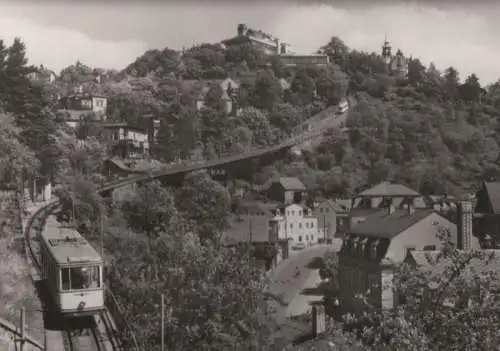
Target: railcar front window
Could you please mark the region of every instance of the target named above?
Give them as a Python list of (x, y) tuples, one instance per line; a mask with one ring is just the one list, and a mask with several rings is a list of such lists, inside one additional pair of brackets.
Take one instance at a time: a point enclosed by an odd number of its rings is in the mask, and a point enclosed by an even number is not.
[(89, 267), (77, 267), (65, 268), (62, 270), (62, 274), (63, 290), (78, 290), (87, 289), (100, 288), (100, 281), (99, 266), (91, 266)]

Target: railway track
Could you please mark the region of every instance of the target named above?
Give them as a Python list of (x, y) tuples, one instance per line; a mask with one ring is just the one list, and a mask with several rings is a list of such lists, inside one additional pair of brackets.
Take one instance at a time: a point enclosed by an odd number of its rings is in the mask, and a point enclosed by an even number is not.
[[(108, 311), (105, 310), (91, 316), (79, 317), (74, 317), (50, 316), (51, 323), (57, 325), (57, 330), (46, 330), (46, 335), (51, 336), (57, 333), (61, 333), (64, 351), (122, 351), (121, 343), (118, 340), (118, 334)], [(59, 202), (55, 201), (38, 210), (30, 219), (27, 224), (25, 232), (25, 245), (27, 257), (31, 260), (33, 266), (37, 271), (38, 275), (41, 276), (41, 262), (39, 256), (39, 244), (38, 235), (43, 229), (47, 218), (55, 212), (59, 206)], [(54, 351), (59, 350), (58, 346), (47, 344), (47, 351)]]

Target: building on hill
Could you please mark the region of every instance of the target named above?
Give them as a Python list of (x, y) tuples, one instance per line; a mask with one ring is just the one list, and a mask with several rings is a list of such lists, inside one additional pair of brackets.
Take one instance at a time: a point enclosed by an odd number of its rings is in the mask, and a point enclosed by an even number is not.
[(450, 235), (450, 239), (460, 249), (479, 249), (479, 242), (472, 234), (472, 204), (468, 201), (464, 201), (459, 204), (460, 210), (458, 214), (460, 219), (457, 225), (436, 213), (433, 209), (418, 209), (409, 204), (403, 209), (395, 209), (392, 205), (380, 210), (376, 213), (368, 216), (364, 222), (356, 224), (348, 231), (339, 254), (339, 278), (341, 307), (342, 313), (359, 311), (362, 307), (354, 296), (369, 291), (368, 301), (376, 307), (384, 309), (391, 309), (397, 305), (397, 298), (392, 291), (392, 281), (395, 268), (413, 251), (433, 251), (440, 250), (443, 245), (443, 240), (436, 235), (445, 229)]
[(255, 48), (270, 56), (277, 56), (284, 66), (312, 65), (325, 65), (329, 63), (329, 59), (328, 55), (315, 53), (313, 54), (297, 54), (292, 51), (289, 44), (271, 35), (260, 30), (249, 29), (246, 24), (239, 24), (237, 28), (237, 36), (221, 41), (227, 47), (238, 47), (245, 46)]
[(41, 65), (40, 66), (36, 68), (34, 72), (29, 73), (29, 78), (33, 80), (39, 80), (44, 81), (47, 83), (53, 83), (56, 81), (57, 77), (56, 73), (53, 71), (44, 67), (45, 66)]
[(389, 73), (396, 75), (400, 75), (406, 77), (408, 73), (408, 64), (409, 60), (404, 55), (401, 50), (398, 49), (395, 55), (392, 54), (392, 47), (389, 41), (385, 40), (382, 49), (382, 57), (387, 66)]
[(107, 118), (106, 111), (107, 113), (107, 98), (103, 96), (94, 95), (82, 93), (78, 93), (76, 94), (70, 95), (60, 98), (58, 104), (58, 112), (63, 114), (66, 122), (71, 127), (75, 128), (84, 120), (87, 115), (91, 114), (95, 121), (105, 121)]
[(305, 186), (298, 178), (292, 177), (280, 177), (282, 178), (273, 179), (268, 182), (264, 187), (266, 190), (267, 196), (269, 200), (287, 204), (294, 203), (298, 203), (302, 202), (305, 198), (307, 194), (307, 190)]
[(351, 201), (351, 209), (349, 213), (349, 226), (353, 226), (357, 223), (361, 222), (366, 219), (369, 215), (379, 212), (383, 208), (387, 208), (390, 204), (394, 209), (398, 209), (408, 204), (418, 208), (426, 206), (420, 203), (421, 195), (417, 192), (403, 185), (389, 182), (382, 182), (355, 195)]
[(239, 88), (240, 84), (236, 81), (230, 78), (224, 79), (202, 80), (182, 80), (181, 86), (184, 91), (195, 93), (195, 106), (197, 110), (201, 110), (205, 106), (207, 93), (213, 88), (219, 86), (223, 92), (222, 99), (226, 107), (226, 112), (230, 115), (236, 115), (237, 111), (237, 98), (239, 94)]
[(100, 125), (105, 130), (106, 138), (111, 141), (111, 152), (113, 156), (117, 156), (123, 158), (138, 158), (147, 157), (149, 154), (149, 147), (148, 132), (140, 128), (130, 126), (126, 123), (109, 123)]

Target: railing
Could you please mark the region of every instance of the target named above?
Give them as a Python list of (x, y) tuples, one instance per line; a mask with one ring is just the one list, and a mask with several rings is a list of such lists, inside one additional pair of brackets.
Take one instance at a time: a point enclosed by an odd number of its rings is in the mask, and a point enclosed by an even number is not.
[(123, 310), (116, 298), (107, 285), (105, 288), (105, 303), (112, 317), (119, 335), (118, 337), (122, 344), (121, 345), (122, 349), (127, 350), (133, 349), (138, 351), (143, 350), (140, 346), (135, 336)]
[[(18, 328), (13, 324), (1, 318), (0, 319), (0, 328), (5, 330), (9, 333), (15, 335), (15, 343), (22, 342), (28, 343), (38, 350), (44, 350), (44, 346), (29, 335), (24, 333), (24, 328)], [(17, 350), (17, 344), (13, 349)]]

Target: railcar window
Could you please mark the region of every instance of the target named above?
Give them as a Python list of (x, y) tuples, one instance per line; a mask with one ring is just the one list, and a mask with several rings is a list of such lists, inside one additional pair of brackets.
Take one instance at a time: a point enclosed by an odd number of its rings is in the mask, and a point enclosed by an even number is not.
[(69, 268), (63, 268), (61, 269), (62, 281), (62, 290), (69, 290), (70, 288), (70, 273)]
[(85, 289), (100, 288), (100, 283), (99, 266), (92, 266), (90, 267), (80, 267), (64, 268), (62, 271), (62, 276), (63, 290), (80, 290)]

